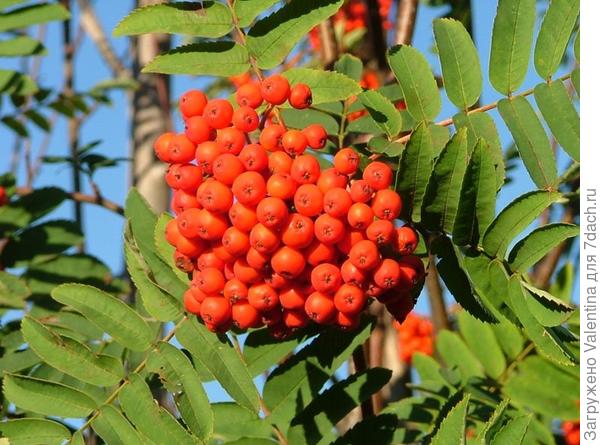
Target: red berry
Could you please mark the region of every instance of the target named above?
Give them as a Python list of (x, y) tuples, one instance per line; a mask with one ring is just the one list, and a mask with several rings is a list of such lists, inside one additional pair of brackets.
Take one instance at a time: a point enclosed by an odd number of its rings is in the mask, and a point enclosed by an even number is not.
[(289, 97), (289, 102), (291, 106), (297, 109), (304, 109), (309, 107), (312, 103), (312, 92), (309, 86), (305, 84), (301, 83), (297, 84), (291, 89)]
[(259, 118), (255, 110), (248, 106), (242, 106), (234, 111), (232, 119), (233, 124), (237, 129), (246, 133), (250, 133), (257, 129), (259, 125)]
[(231, 124), (233, 113), (233, 108), (230, 102), (224, 99), (211, 99), (206, 105), (203, 112), (203, 117), (212, 128), (219, 129), (227, 127)]
[(200, 91), (196, 90), (189, 90), (180, 97), (179, 104), (180, 111), (184, 118), (189, 118), (195, 116), (201, 116), (207, 104), (207, 99), (204, 93)]
[(246, 106), (250, 107), (254, 109), (258, 108), (263, 102), (260, 85), (255, 82), (249, 82), (239, 87), (236, 93), (236, 102), (241, 106)]
[(316, 150), (324, 148), (327, 142), (327, 133), (324, 127), (318, 124), (312, 124), (303, 129), (302, 131), (306, 137), (308, 144), (311, 148)]
[(290, 92), (290, 86), (288, 80), (281, 75), (275, 74), (264, 79), (261, 83), (261, 93), (264, 100), (274, 105), (281, 105), (288, 99)]

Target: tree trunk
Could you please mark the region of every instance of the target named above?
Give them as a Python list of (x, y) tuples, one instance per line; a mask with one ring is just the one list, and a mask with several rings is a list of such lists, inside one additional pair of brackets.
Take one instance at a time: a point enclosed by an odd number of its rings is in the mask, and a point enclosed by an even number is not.
[[(132, 106), (131, 133), (132, 139), (131, 156), (132, 160), (131, 175), (131, 185), (136, 187), (156, 212), (162, 212), (168, 209), (169, 196), (168, 189), (164, 179), (165, 166), (156, 159), (153, 149), (153, 143), (158, 136), (172, 128), (170, 116), (170, 92), (169, 77), (164, 75), (141, 73), (141, 68), (161, 52), (170, 49), (170, 39), (167, 35), (146, 34), (132, 39), (133, 73), (140, 86), (132, 96)], [(161, 0), (136, 0), (137, 7), (166, 2)]]

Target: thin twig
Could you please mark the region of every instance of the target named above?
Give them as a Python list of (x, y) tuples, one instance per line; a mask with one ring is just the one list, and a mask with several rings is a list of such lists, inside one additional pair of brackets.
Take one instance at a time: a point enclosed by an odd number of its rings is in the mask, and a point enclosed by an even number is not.
[(123, 64), (117, 56), (98, 19), (89, 0), (77, 0), (80, 10), (80, 22), (81, 26), (95, 44), (100, 54), (113, 73), (114, 77), (131, 77), (131, 73)]
[(332, 20), (331, 19), (320, 22), (319, 29), (319, 36), (321, 44), (320, 54), (322, 65), (328, 70), (337, 59), (339, 54), (339, 45), (338, 45)]
[[(68, 198), (77, 203), (84, 203), (95, 204), (120, 215), (124, 215), (124, 209), (118, 204), (100, 196), (90, 195), (79, 192), (65, 192)], [(34, 192), (34, 189), (30, 187), (17, 187), (15, 191), (16, 195), (21, 196), (25, 196)]]

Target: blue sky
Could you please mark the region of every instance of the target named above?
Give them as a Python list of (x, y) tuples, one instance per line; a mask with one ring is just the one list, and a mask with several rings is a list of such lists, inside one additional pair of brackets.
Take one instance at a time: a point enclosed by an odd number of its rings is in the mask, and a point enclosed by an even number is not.
[[(111, 95), (113, 102), (112, 107), (103, 107), (81, 128), (81, 145), (99, 139), (104, 141), (96, 150), (109, 157), (129, 156), (129, 131), (127, 97), (122, 93), (116, 92)], [(84, 207), (84, 219), (87, 236), (87, 251), (103, 260), (118, 274), (122, 269), (122, 218), (99, 207), (88, 205)], [(75, 81), (77, 91), (85, 91), (99, 82), (111, 78), (110, 74), (90, 40), (85, 39), (76, 56)], [(474, 1), (474, 32), (476, 44), (479, 49), (484, 78), (487, 78), (491, 31), (497, 2), (493, 1)], [(49, 24), (46, 43), (50, 54), (43, 59), (39, 82), (43, 85), (59, 88), (62, 83), (61, 26), (57, 23)], [(436, 72), (440, 72), (437, 56), (431, 52), (433, 40), (432, 20), (444, 14), (445, 9), (420, 6), (415, 34), (414, 45), (426, 54)], [(122, 204), (127, 190), (129, 165), (123, 164), (118, 167), (101, 171), (97, 175), (97, 183), (105, 197)], [(115, 26), (133, 7), (133, 1), (113, 1), (108, 8), (105, 2), (96, 2), (96, 11), (105, 30), (110, 33)], [(499, 210), (518, 195), (535, 188), (525, 170), (521, 167), (513, 173), (514, 182), (503, 189), (498, 200)], [(70, 189), (70, 173), (66, 166), (46, 165), (36, 181), (35, 186), (55, 185)], [(68, 151), (66, 138), (67, 130), (65, 119), (59, 119), (54, 129), (48, 155), (66, 155)], [(191, 87), (201, 88), (202, 84), (200, 80), (186, 76), (175, 76), (172, 83), (174, 98)], [(0, 140), (4, 142), (2, 151), (7, 155), (0, 157), (0, 172), (8, 170), (12, 143), (12, 133), (0, 126)], [(485, 81), (481, 104), (487, 104), (500, 99), (500, 95)], [(491, 113), (497, 123), (504, 146), (508, 145), (510, 138), (507, 130), (495, 110)], [(128, 49), (127, 38), (112, 38), (112, 43), (118, 55), (125, 55)], [(53, 214), (53, 218), (68, 218), (72, 216), (72, 203), (65, 203)], [(440, 119), (451, 117), (456, 111), (442, 91), (443, 107)], [(541, 81), (531, 66), (522, 90), (532, 87)], [(417, 307), (419, 312), (428, 313), (427, 297), (422, 294)], [(35, 153), (44, 135), (34, 132), (33, 149)], [(569, 161), (563, 152), (559, 156), (559, 170), (563, 170)], [(18, 61), (3, 61), (3, 67), (18, 67)], [(20, 183), (25, 180), (23, 165), (18, 171)], [(569, 71), (567, 67), (562, 67), (559, 76)], [(177, 125), (181, 130), (181, 122), (176, 120)], [(38, 33), (34, 28), (32, 35)], [(86, 184), (86, 192), (90, 191)], [(76, 9), (75, 20), (78, 14)]]

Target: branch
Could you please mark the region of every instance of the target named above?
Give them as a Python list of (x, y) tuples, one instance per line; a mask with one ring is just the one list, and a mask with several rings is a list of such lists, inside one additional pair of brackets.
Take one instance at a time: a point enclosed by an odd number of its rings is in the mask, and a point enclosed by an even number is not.
[[(88, 203), (97, 205), (120, 215), (124, 215), (124, 209), (118, 204), (114, 202), (97, 195), (89, 195), (78, 192), (65, 192), (68, 198), (78, 203)], [(34, 192), (34, 189), (30, 187), (17, 187), (15, 193), (17, 196), (25, 196)]]
[[(357, 373), (366, 371), (368, 367), (367, 364), (366, 353), (366, 349), (368, 346), (369, 339), (364, 345), (358, 346), (352, 355), (355, 369)], [(374, 409), (373, 402), (371, 396), (361, 403), (361, 408), (362, 418), (365, 419), (374, 415)]]
[(117, 56), (96, 15), (89, 0), (77, 0), (80, 10), (80, 16), (79, 20), (82, 27), (97, 47), (100, 54), (107, 64), (115, 77), (131, 77), (131, 73), (125, 67)]
[(386, 53), (387, 47), (385, 33), (382, 24), (381, 16), (379, 12), (379, 4), (378, 0), (365, 0), (367, 7), (367, 17), (368, 29), (372, 46), (372, 50), (380, 70), (385, 71), (388, 69)]
[(339, 54), (339, 48), (334, 29), (333, 24), (331, 19), (319, 23), (319, 36), (321, 43), (321, 48), (320, 53), (322, 65), (328, 70), (337, 59)]
[(449, 323), (448, 316), (444, 301), (443, 290), (440, 283), (439, 276), (435, 263), (434, 256), (430, 255), (429, 257), (428, 272), (425, 282), (430, 303), (432, 319), (436, 332), (449, 327)]
[[(67, 98), (72, 98), (74, 94), (74, 61), (75, 45), (71, 35), (71, 19), (66, 19), (63, 23), (63, 64), (64, 86), (64, 93)], [(72, 170), (72, 184), (74, 193), (79, 193), (81, 190), (81, 177), (78, 160), (79, 130), (79, 125), (76, 116), (68, 119), (68, 142), (70, 154), (73, 159)], [(74, 201), (75, 222), (81, 231), (83, 223), (82, 207), (80, 201)], [(71, 13), (70, 0), (61, 0), (61, 5)]]
[(399, 0), (396, 22), (395, 36), (394, 41), (395, 45), (406, 45), (412, 42), (414, 31), (419, 1), (417, 0)]

